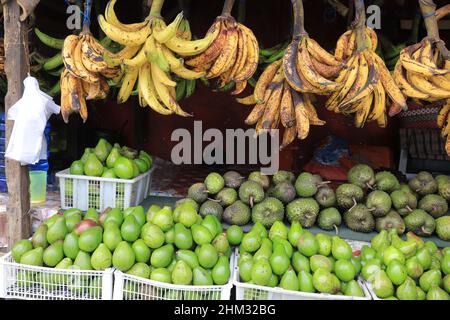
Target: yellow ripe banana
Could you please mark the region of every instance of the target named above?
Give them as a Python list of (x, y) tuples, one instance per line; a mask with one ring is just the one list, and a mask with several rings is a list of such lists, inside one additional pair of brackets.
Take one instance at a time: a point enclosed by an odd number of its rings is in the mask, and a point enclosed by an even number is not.
[(423, 92), (419, 90), (410, 83), (408, 81), (405, 76), (405, 72), (402, 65), (400, 61), (399, 60), (396, 64), (394, 71), (394, 79), (396, 83), (405, 96), (412, 98), (423, 100), (427, 100), (427, 99), (431, 98), (431, 94)]
[(88, 111), (85, 98), (85, 94), (86, 94), (83, 89), (83, 87), (81, 83), (82, 80), (78, 79), (76, 79), (76, 89), (79, 100), (79, 105), (80, 107), (78, 111), (84, 123), (87, 121), (88, 115)]
[(352, 56), (356, 48), (356, 33), (353, 31), (351, 31), (349, 36), (347, 45), (344, 52), (344, 59), (348, 59), (347, 58)]
[(323, 77), (328, 79), (335, 78), (339, 73), (342, 69), (342, 66), (330, 66), (323, 63), (317, 60), (315, 57), (311, 56), (312, 65), (317, 72), (319, 74)]
[(134, 88), (139, 73), (139, 69), (137, 68), (127, 68), (125, 72), (125, 74), (122, 80), (122, 84), (117, 96), (117, 100), (118, 104), (126, 102), (130, 96)]
[(68, 83), (70, 72), (66, 69), (62, 72), (60, 80), (61, 86), (61, 114), (63, 119), (65, 123), (68, 123), (70, 114), (72, 113), (70, 90)]
[(99, 72), (106, 69), (107, 65), (102, 56), (97, 53), (92, 47), (90, 42), (88, 39), (84, 38), (81, 45), (82, 54), (81, 56), (82, 62), (85, 68), (89, 71), (94, 73)]
[(368, 53), (365, 58), (369, 57), (369, 56), (373, 58), (377, 73), (385, 89), (391, 100), (401, 106), (405, 111), (407, 108), (406, 100), (401, 91), (396, 84), (389, 71), (381, 58), (376, 54), (370, 51), (367, 51)]
[(291, 89), (287, 82), (284, 85), (280, 108), (280, 119), (282, 124), (286, 129), (295, 125), (295, 112), (293, 102), (292, 100)]
[(334, 54), (337, 60), (340, 61), (344, 60), (346, 58), (345, 55), (346, 49), (348, 45), (350, 34), (351, 36), (351, 30), (349, 30), (340, 36), (336, 44), (335, 52)]
[(77, 112), (79, 111), (81, 106), (80, 103), (80, 99), (81, 97), (79, 96), (78, 89), (79, 79), (71, 74), (69, 74), (68, 77), (68, 86), (70, 93), (71, 101), (71, 105), (72, 111), (76, 111)]
[(360, 103), (358, 111), (356, 111), (355, 118), (355, 126), (358, 128), (362, 128), (365, 124), (370, 113), (373, 100), (373, 95), (371, 94), (364, 98)]
[(283, 92), (283, 81), (274, 84), (273, 91), (266, 104), (265, 112), (262, 117), (262, 130), (266, 130), (270, 129), (272, 125), (275, 120), (277, 114), (279, 114), (281, 99)]
[(91, 100), (95, 99), (99, 96), (101, 89), (100, 80), (98, 83), (92, 84), (85, 82), (82, 79), (81, 81), (82, 83), (81, 84), (83, 88), (83, 92), (87, 93), (86, 100)]
[(368, 83), (369, 77), (369, 66), (367, 61), (363, 54), (359, 54), (359, 69), (357, 77), (355, 81), (350, 89), (346, 95), (339, 104), (338, 107), (341, 110), (342, 107), (351, 103), (356, 96), (361, 92)]
[(137, 55), (130, 59), (123, 59), (123, 64), (124, 64), (129, 67), (138, 68), (140, 68), (147, 60), (146, 52), (150, 50), (150, 42), (151, 37), (147, 38), (147, 39)]
[(317, 111), (312, 102), (312, 94), (305, 93), (303, 96), (305, 111), (309, 120), (311, 125), (321, 126), (326, 124), (326, 121), (322, 120), (318, 117)]
[(263, 103), (265, 98), (265, 93), (268, 86), (275, 76), (278, 71), (279, 71), (281, 66), (283, 62), (282, 60), (277, 60), (268, 66), (263, 72), (257, 81), (254, 91), (254, 96), (257, 103)]
[(401, 62), (403, 67), (408, 71), (419, 74), (424, 77), (429, 77), (437, 75), (444, 75), (450, 72), (450, 70), (432, 68), (423, 64), (420, 62), (412, 58), (410, 52), (414, 48), (410, 47), (406, 47), (408, 48), (403, 49), (401, 53), (399, 58)]
[(388, 127), (387, 126), (387, 121), (388, 123), (387, 115), (385, 114), (383, 114), (380, 118), (376, 119), (379, 127), (382, 128)]
[(206, 75), (207, 78), (214, 78), (227, 71), (232, 67), (236, 58), (236, 54), (238, 47), (238, 29), (234, 26), (229, 26), (227, 30), (227, 36), (226, 40), (225, 45), (222, 49), (220, 55), (219, 55)]
[(158, 65), (154, 65), (151, 70), (152, 70), (152, 76), (154, 80), (156, 77), (157, 81), (158, 81), (167, 86), (176, 87), (176, 85), (177, 83), (171, 79), (167, 73), (160, 69)]
[(450, 92), (450, 81), (447, 77), (443, 76), (434, 76), (427, 79), (436, 86), (442, 89)]
[(347, 63), (348, 68), (343, 70), (337, 80), (341, 80), (339, 78), (343, 77), (342, 81), (343, 85), (341, 89), (332, 94), (326, 103), (327, 109), (331, 111), (337, 111), (337, 107), (340, 102), (347, 94), (351, 88), (357, 77), (359, 70), (359, 65), (360, 55), (356, 55), (351, 58)]
[(448, 117), (450, 116), (450, 100), (447, 100), (445, 106), (444, 104), (438, 113), (437, 120), (437, 125), (439, 128), (443, 128), (445, 124), (446, 120), (450, 120)]
[(179, 58), (178, 58), (164, 45), (162, 45), (161, 48), (163, 54), (168, 63), (171, 70), (174, 69), (182, 67), (184, 62), (183, 59)]
[[(444, 69), (446, 70), (450, 70), (450, 60), (444, 60)], [(448, 73), (444, 76), (450, 81), (450, 73)]]
[(207, 49), (212, 42), (217, 36), (220, 30), (216, 29), (211, 32), (212, 33), (207, 33), (205, 37), (201, 39), (189, 41), (177, 37), (173, 37), (164, 44), (172, 51), (182, 56), (192, 56), (197, 55), (201, 53)]
[(242, 80), (244, 81), (236, 81), (235, 84), (235, 90), (230, 94), (234, 95), (237, 95), (241, 93), (246, 89), (247, 85), (247, 80)]
[(153, 29), (153, 34), (155, 38), (155, 40), (159, 42), (160, 43), (164, 43), (168, 41), (175, 36), (176, 36), (177, 31), (180, 24), (183, 19), (183, 14), (181, 11), (176, 17), (173, 22), (167, 26), (166, 27), (164, 22), (163, 21), (159, 19), (160, 22)]
[(241, 67), (238, 70), (236, 74), (231, 77), (236, 81), (242, 81), (247, 80), (252, 77), (256, 70), (258, 65), (259, 55), (259, 46), (256, 38), (252, 31), (248, 28), (242, 24), (238, 23), (238, 27), (243, 33), (246, 39), (244, 43), (244, 47), (246, 47), (245, 51), (245, 61)]
[(140, 67), (139, 74), (139, 80), (138, 84), (139, 86), (138, 90), (146, 104), (151, 107), (155, 111), (164, 115), (168, 115), (173, 114), (173, 111), (168, 109), (161, 104), (158, 100), (156, 93), (156, 89), (154, 88), (151, 73), (151, 68), (149, 63), (146, 63)]
[(143, 44), (151, 33), (151, 30), (149, 25), (149, 21), (145, 21), (145, 26), (140, 29), (136, 31), (126, 31), (111, 24), (106, 21), (103, 15), (98, 15), (98, 22), (100, 26), (103, 31), (109, 38), (118, 43), (123, 45), (130, 46), (138, 46)]
[(335, 91), (343, 85), (326, 79), (318, 74), (315, 70), (312, 64), (308, 51), (306, 47), (306, 40), (303, 40), (299, 47), (299, 54), (301, 58), (300, 60), (298, 59), (297, 67), (301, 67), (299, 71), (313, 86), (318, 88), (323, 91), (327, 92), (331, 92)]
[(235, 55), (235, 61), (231, 68), (229, 70), (230, 75), (230, 79), (235, 79), (237, 72), (241, 70), (244, 66), (246, 61), (247, 55), (247, 49), (245, 35), (240, 27), (237, 30), (238, 36), (237, 51)]
[(89, 34), (88, 34), (87, 38), (89, 42), (90, 46), (99, 56), (103, 56), (106, 49), (95, 39), (95, 37)]
[(65, 38), (62, 51), (63, 60), (65, 67), (68, 71), (72, 73), (75, 72), (75, 67), (73, 53), (79, 41), (79, 40), (78, 36), (74, 35), (70, 35)]
[(296, 119), (297, 137), (301, 140), (306, 139), (309, 134), (310, 128), (310, 123), (305, 109), (305, 105), (302, 96), (298, 93), (294, 91), (292, 93), (293, 97), (293, 101), (295, 110)]
[(386, 93), (382, 84), (381, 81), (378, 81), (374, 88), (373, 97), (373, 107), (368, 118), (369, 121), (371, 121), (379, 118), (384, 114), (386, 113)]
[(447, 155), (449, 155), (450, 157), (450, 135), (448, 135), (446, 141), (445, 148)]
[[(168, 88), (156, 78), (152, 76), (152, 81), (155, 89), (159, 97), (159, 98), (166, 107), (174, 112), (179, 115), (185, 117), (190, 116), (189, 114), (183, 111), (174, 98), (173, 99)], [(157, 65), (153, 64), (151, 64), (151, 74), (153, 75), (155, 72)]]
[[(256, 104), (253, 108), (249, 115), (247, 117), (244, 122), (248, 125), (253, 125), (257, 123), (262, 117), (265, 111), (266, 103), (262, 103), (260, 104)], [(269, 97), (266, 98), (269, 99)]]
[(450, 98), (450, 91), (440, 88), (436, 86), (425, 78), (417, 74), (412, 72), (408, 72), (407, 74), (407, 78), (410, 83), (414, 85), (417, 89), (425, 93), (429, 93), (432, 97), (433, 98), (438, 98), (443, 99)]
[(376, 51), (378, 44), (378, 38), (376, 32), (371, 28), (366, 27), (365, 29), (366, 41), (368, 41), (368, 49), (369, 47), (372, 51)]
[(308, 37), (306, 41), (306, 46), (309, 53), (309, 54), (320, 62), (327, 65), (332, 66), (338, 66), (338, 67), (342, 65), (342, 63), (338, 60), (334, 56), (324, 49), (313, 39)]
[(171, 69), (172, 72), (179, 77), (183, 79), (190, 80), (195, 80), (200, 78), (205, 75), (205, 72), (199, 72), (187, 69), (183, 65), (179, 67)]
[(121, 65), (125, 59), (130, 59), (136, 55), (140, 50), (142, 46), (125, 46), (122, 50), (117, 53), (112, 53), (106, 50), (105, 51), (103, 57), (109, 68), (112, 68), (117, 67)]
[(225, 45), (227, 34), (227, 30), (222, 19), (218, 18), (208, 32), (209, 34), (214, 30), (220, 30), (217, 36), (205, 51), (198, 55), (186, 61), (186, 65), (197, 68), (208, 64), (215, 60), (220, 54), (222, 49)]
[(285, 128), (285, 129), (283, 134), (282, 143), (280, 147), (280, 151), (281, 151), (294, 141), (296, 136), (297, 130), (296, 126), (294, 125), (293, 127), (289, 128)]
[(98, 76), (94, 73), (86, 69), (86, 68), (83, 64), (82, 59), (82, 55), (83, 55), (81, 47), (84, 40), (82, 35), (81, 37), (82, 38), (78, 41), (72, 54), (73, 56), (74, 67), (75, 67), (73, 71), (69, 69), (70, 72), (75, 76), (82, 79), (83, 80), (90, 83), (95, 83), (99, 81), (99, 80)]
[[(283, 66), (283, 70), (287, 81), (292, 88), (297, 91), (302, 92), (306, 91), (298, 74), (297, 67), (297, 60), (299, 40), (293, 40), (286, 49), (284, 56), (282, 60)], [(255, 94), (256, 92), (256, 86), (255, 88)]]
[(124, 24), (120, 22), (116, 15), (114, 8), (114, 6), (117, 0), (110, 0), (107, 5), (105, 11), (105, 17), (107, 22), (114, 26), (119, 28), (124, 31), (131, 32), (139, 31), (141, 29), (145, 27), (149, 23), (146, 21), (141, 22), (137, 23), (129, 24)]
[(241, 104), (248, 105), (252, 105), (257, 104), (257, 102), (253, 94), (252, 94), (248, 96), (243, 98), (235, 98), (237, 99), (235, 100)]

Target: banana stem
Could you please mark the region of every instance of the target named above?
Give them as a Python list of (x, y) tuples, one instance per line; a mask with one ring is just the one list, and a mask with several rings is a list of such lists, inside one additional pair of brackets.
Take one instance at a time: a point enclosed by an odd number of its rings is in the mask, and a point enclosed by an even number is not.
[(231, 13), (235, 0), (225, 0), (225, 1), (221, 15), (222, 16), (231, 16)]
[(164, 3), (164, 0), (153, 0), (150, 11), (150, 16), (156, 17), (160, 17), (161, 15), (161, 10)]
[(304, 12), (303, 1), (301, 0), (291, 0), (293, 11), (294, 20), (293, 27), (293, 38), (298, 38), (306, 34), (305, 28), (304, 25)]
[(434, 41), (436, 42), (436, 46), (442, 56), (446, 60), (450, 60), (450, 53), (446, 47), (444, 42), (440, 39), (439, 35), (439, 31), (436, 16), (436, 6), (433, 0), (419, 0), (420, 7), (427, 31), (428, 36)]
[(355, 13), (356, 11), (354, 25), (356, 36), (357, 48), (358, 52), (361, 52), (367, 48), (366, 42), (365, 39), (365, 30), (366, 18), (364, 0), (356, 0), (354, 1), (355, 5)]
[(84, 23), (82, 28), (82, 32), (83, 34), (87, 34), (90, 33), (90, 19), (90, 15), (92, 7), (92, 1), (88, 1), (86, 0), (85, 3), (84, 10), (84, 14), (88, 14), (89, 16), (84, 18)]

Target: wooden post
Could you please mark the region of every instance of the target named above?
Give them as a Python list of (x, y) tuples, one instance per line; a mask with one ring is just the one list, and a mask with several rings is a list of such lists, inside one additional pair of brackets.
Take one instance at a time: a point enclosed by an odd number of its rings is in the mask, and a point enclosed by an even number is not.
[[(20, 22), (20, 7), (16, 0), (9, 0), (3, 5), (4, 19), (4, 37), (5, 59), (5, 71), (7, 78), (8, 86), (7, 94), (5, 98), (5, 112), (21, 98), (23, 93), (23, 81), (29, 71), (27, 22)], [(20, 163), (12, 160), (6, 159), (6, 172), (9, 197), (7, 208), (7, 213), (9, 233), (9, 246), (19, 239), (30, 237), (30, 218), (29, 214), (30, 206), (28, 166), (21, 166)], [(13, 126), (13, 121), (6, 121), (6, 145), (8, 144), (11, 134)]]

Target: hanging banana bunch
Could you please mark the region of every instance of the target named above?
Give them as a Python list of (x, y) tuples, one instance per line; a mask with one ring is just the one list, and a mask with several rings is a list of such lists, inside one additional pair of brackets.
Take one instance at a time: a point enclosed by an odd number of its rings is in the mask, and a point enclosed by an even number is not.
[(297, 138), (302, 140), (308, 137), (311, 125), (323, 126), (325, 122), (319, 118), (314, 103), (315, 95), (325, 95), (330, 94), (341, 88), (342, 84), (333, 80), (339, 73), (344, 64), (323, 48), (304, 31), (304, 14), (302, 1), (292, 0), (294, 15), (294, 36), (291, 42), (287, 47), (283, 56), (269, 65), (263, 72), (257, 81), (253, 95), (238, 100), (241, 104), (255, 105), (245, 121), (248, 125), (256, 124), (257, 135), (264, 131), (278, 128), (280, 121), (284, 129), (281, 150)]
[[(351, 29), (346, 31), (345, 33), (341, 35), (336, 44), (335, 55), (336, 59), (343, 61), (347, 61), (351, 57), (355, 55), (357, 50), (356, 29), (352, 26)], [(364, 37), (365, 45), (369, 50), (376, 51), (378, 44), (378, 38), (376, 32), (371, 28), (364, 26)]]
[(441, 137), (446, 140), (445, 145), (445, 149), (448, 155), (450, 156), (450, 99), (447, 99), (442, 107), (439, 112), (437, 118), (437, 125), (441, 130)]
[(219, 78), (219, 88), (223, 88), (233, 83), (235, 84), (235, 90), (231, 93), (236, 95), (244, 91), (249, 80), (255, 72), (258, 65), (259, 53), (259, 46), (255, 36), (251, 30), (242, 24), (237, 22), (230, 14), (235, 0), (226, 0), (223, 8), (222, 15), (217, 17), (210, 30), (214, 30), (219, 34), (203, 53), (187, 60), (186, 64), (194, 68), (194, 70), (201, 72), (206, 72), (206, 79)]
[(357, 13), (354, 30), (356, 34), (356, 48), (351, 55), (347, 57), (345, 67), (338, 75), (336, 82), (341, 84), (341, 88), (332, 94), (326, 102), (326, 106), (328, 110), (347, 115), (354, 115), (355, 126), (359, 128), (363, 127), (367, 121), (376, 121), (380, 127), (387, 127), (387, 118), (386, 105), (389, 98), (399, 109), (406, 109), (407, 107), (405, 98), (393, 79), (383, 60), (373, 51), (373, 46), (367, 45), (375, 41), (369, 39), (365, 22), (365, 8), (362, 0), (355, 0), (355, 8)]
[(139, 102), (142, 107), (148, 106), (157, 112), (164, 115), (175, 114), (186, 117), (191, 115), (182, 110), (177, 101), (177, 82), (173, 80), (172, 74), (183, 80), (194, 80), (204, 76), (205, 72), (191, 70), (185, 67), (183, 57), (195, 56), (205, 51), (218, 34), (219, 30), (211, 28), (203, 39), (192, 40), (189, 23), (181, 13), (167, 26), (159, 14), (165, 0), (155, 0), (152, 4), (149, 16), (142, 22), (130, 24), (121, 23), (115, 14), (114, 7), (116, 0), (110, 0), (105, 10), (105, 14), (98, 17), (99, 24), (106, 35), (116, 42), (125, 46), (122, 50), (116, 53), (104, 52), (104, 60), (109, 67), (122, 67), (124, 74), (117, 98), (118, 102), (122, 103), (128, 100), (136, 85)]

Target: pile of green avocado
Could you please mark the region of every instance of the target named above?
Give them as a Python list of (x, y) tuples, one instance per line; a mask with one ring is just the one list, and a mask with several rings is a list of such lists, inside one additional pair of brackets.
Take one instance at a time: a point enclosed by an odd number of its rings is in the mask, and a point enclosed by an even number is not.
[(371, 246), (364, 245), (361, 250), (362, 277), (367, 281), (371, 282), (373, 291), (379, 298), (393, 300), (450, 300), (450, 247), (439, 250), (432, 241), (424, 241), (412, 232), (408, 232), (406, 241), (402, 240), (398, 235), (395, 229), (388, 232), (384, 230), (371, 239)]
[(328, 181), (324, 181), (319, 175), (303, 172), (296, 177), (292, 172), (280, 171), (270, 177), (254, 171), (246, 178), (234, 171), (227, 172), (223, 175), (214, 172), (209, 174), (203, 182), (193, 184), (188, 190), (188, 201), (196, 202), (201, 215), (212, 214), (228, 224), (244, 225), (251, 221), (260, 223), (269, 229), (275, 221), (283, 221), (285, 217), (290, 222), (298, 221), (305, 229), (317, 224), (322, 230), (333, 230), (340, 226), (342, 222), (353, 231), (366, 233), (376, 231), (396, 229), (400, 235), (409, 230), (421, 236), (430, 236), (435, 233), (443, 240), (450, 241), (450, 220), (448, 203), (450, 199), (450, 177), (441, 175), (434, 178), (430, 173), (421, 172), (406, 184), (401, 184), (395, 175), (387, 171), (382, 171), (375, 174), (371, 167), (359, 163), (348, 171), (348, 181), (333, 189)]
[[(243, 236), (239, 249), (240, 255), (238, 261), (240, 281), (252, 284), (271, 287), (279, 287), (287, 290), (311, 293), (321, 293), (361, 297), (365, 296), (364, 292), (357, 280), (361, 267), (361, 259), (353, 255), (351, 246), (344, 240), (337, 236), (331, 236), (324, 234), (314, 235), (308, 231), (303, 229), (298, 221), (294, 221), (290, 228), (286, 226), (281, 222), (277, 221), (272, 226), (269, 231), (259, 222), (255, 223), (251, 230)], [(265, 299), (262, 295), (248, 298)]]
[[(116, 209), (108, 209), (100, 214), (95, 209), (88, 209), (85, 214), (77, 209), (70, 209), (49, 218), (38, 227), (31, 240), (20, 240), (11, 248), (14, 261), (29, 265), (52, 267), (57, 269), (102, 270), (112, 267), (128, 274), (161, 282), (183, 285), (223, 285), (228, 282), (231, 274), (229, 258), (232, 253), (227, 233), (223, 232), (221, 222), (214, 216), (210, 215), (203, 218), (188, 204), (181, 204), (173, 210), (167, 206), (161, 208), (155, 205), (151, 206), (146, 214), (142, 206), (128, 208), (123, 211)], [(24, 271), (18, 274), (18, 286), (24, 286), (39, 283), (49, 290), (67, 289), (78, 294), (88, 294), (98, 297), (102, 292), (86, 292), (93, 281), (101, 281), (96, 277), (61, 278), (60, 276), (41, 273), (36, 274)], [(232, 243), (239, 241), (243, 231), (239, 229), (229, 232)], [(129, 281), (124, 289), (134, 299), (138, 293)], [(183, 298), (203, 298), (201, 293), (193, 297), (184, 296)], [(166, 294), (173, 294), (172, 289)]]
[(70, 167), (70, 174), (77, 175), (84, 175), (96, 177), (113, 178), (128, 179), (132, 179), (149, 170), (153, 164), (153, 159), (149, 154), (142, 150), (139, 152), (131, 148), (125, 146), (121, 147), (117, 142), (113, 147), (107, 140), (101, 138), (98, 142), (95, 148), (86, 148), (80, 160), (74, 161)]

